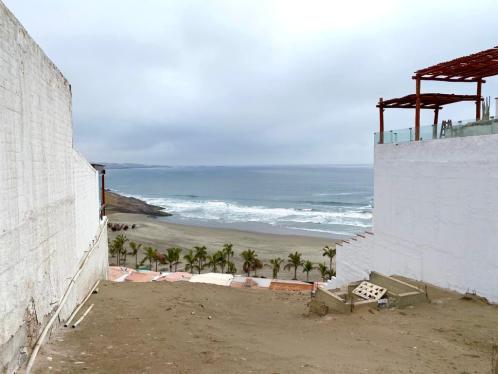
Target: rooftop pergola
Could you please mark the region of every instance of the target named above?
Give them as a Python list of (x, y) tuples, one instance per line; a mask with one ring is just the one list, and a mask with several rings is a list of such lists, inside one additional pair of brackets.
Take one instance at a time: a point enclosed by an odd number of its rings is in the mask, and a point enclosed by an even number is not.
[(483, 78), (491, 76), (498, 75), (498, 46), (481, 52), (458, 58), (447, 62), (441, 63), (416, 71), (412, 79), (425, 80), (431, 80), (453, 82), (480, 82)]
[[(452, 94), (430, 93), (419, 94), (420, 104), (420, 109), (430, 109), (434, 110), (434, 125), (438, 124), (438, 115), (440, 110), (446, 105), (465, 101), (478, 102), (482, 99), (475, 95), (462, 95)], [(384, 125), (384, 117), (383, 113), (385, 109), (393, 108), (404, 109), (416, 109), (417, 103), (417, 94), (411, 94), (402, 97), (386, 100), (380, 98), (377, 107), (379, 111), (380, 129), (381, 143), (383, 139)]]
[(452, 82), (476, 82), (477, 88), (475, 97), (476, 111), (476, 121), (481, 118), (480, 107), (482, 83), (486, 83), (483, 78), (498, 75), (498, 46), (493, 48), (446, 62), (440, 63), (423, 69), (417, 70), (412, 78), (416, 81), (415, 106), (415, 139), (419, 141), (420, 133), (420, 109), (422, 109), (421, 81), (426, 80)]

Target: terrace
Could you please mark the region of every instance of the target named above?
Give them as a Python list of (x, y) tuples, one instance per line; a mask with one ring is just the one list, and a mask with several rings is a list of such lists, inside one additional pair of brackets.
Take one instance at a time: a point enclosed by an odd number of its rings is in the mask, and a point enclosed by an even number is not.
[[(416, 81), (416, 93), (402, 97), (386, 100), (380, 98), (377, 106), (379, 110), (379, 132), (375, 132), (375, 144), (382, 144), (431, 140), (455, 137), (496, 134), (498, 133), (498, 120), (489, 115), (489, 101), (484, 104), (481, 92), (485, 77), (498, 75), (498, 46), (484, 51), (445, 62), (426, 68), (418, 70), (412, 78)], [(476, 95), (460, 95), (440, 93), (421, 93), (421, 84), (423, 80), (450, 82), (471, 82), (476, 83)], [(446, 105), (458, 102), (475, 102), (475, 119), (457, 122), (445, 121), (438, 123), (439, 112)], [(415, 122), (413, 127), (403, 129), (384, 131), (384, 110), (393, 108), (404, 109), (415, 109)], [(434, 120), (432, 125), (426, 126), (420, 126), (420, 113), (421, 109), (434, 111)], [(484, 108), (481, 114), (481, 104)]]

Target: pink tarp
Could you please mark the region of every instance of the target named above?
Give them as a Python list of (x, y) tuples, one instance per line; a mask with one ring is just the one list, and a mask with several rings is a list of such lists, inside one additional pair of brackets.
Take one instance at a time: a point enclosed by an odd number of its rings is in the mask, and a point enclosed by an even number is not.
[(118, 282), (122, 282), (130, 274), (135, 271), (134, 269), (123, 267), (113, 266), (109, 266), (108, 271), (108, 279), (112, 281)]
[(156, 278), (161, 274), (157, 272), (148, 271), (150, 272), (134, 272), (129, 275), (125, 280), (127, 282), (150, 282)]

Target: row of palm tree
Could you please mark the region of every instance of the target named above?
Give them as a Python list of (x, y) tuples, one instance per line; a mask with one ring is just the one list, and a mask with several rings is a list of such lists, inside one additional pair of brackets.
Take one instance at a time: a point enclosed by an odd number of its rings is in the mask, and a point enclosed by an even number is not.
[[(138, 254), (143, 245), (133, 242), (129, 243), (130, 252), (128, 252), (125, 245), (129, 240), (121, 233), (109, 244), (110, 252), (112, 256), (117, 258), (117, 263), (126, 265), (126, 256), (131, 255), (135, 257), (135, 268), (148, 261), (151, 269), (154, 263), (156, 272), (159, 264), (168, 265), (170, 271), (176, 271), (184, 259), (185, 271), (201, 273), (205, 268), (215, 272), (234, 274), (238, 271), (233, 261), (234, 253), (232, 244), (224, 244), (222, 249), (209, 254), (206, 246), (197, 246), (190, 250), (181, 258), (182, 249), (178, 247), (167, 248), (165, 252), (161, 253), (156, 249), (150, 246), (144, 248), (144, 257), (139, 264), (138, 259)], [(243, 261), (242, 270), (250, 277), (252, 272), (257, 277), (257, 271), (266, 266), (272, 268), (272, 276), (275, 280), (282, 269), (294, 272), (293, 280), (297, 280), (297, 271), (302, 267), (302, 272), (306, 274), (306, 281), (309, 281), (309, 274), (315, 269), (319, 272), (323, 281), (330, 279), (336, 274), (333, 268), (333, 259), (337, 253), (335, 249), (325, 245), (322, 251), (322, 255), (329, 258), (329, 267), (323, 263), (315, 264), (308, 260), (304, 260), (301, 253), (297, 251), (288, 255), (286, 263), (284, 259), (277, 257), (270, 260), (268, 264), (264, 264), (258, 257), (257, 253), (250, 248), (240, 253)]]
[[(303, 260), (302, 254), (297, 251), (288, 255), (287, 261), (284, 266), (284, 270), (293, 270), (294, 274), (293, 280), (297, 280), (297, 270), (302, 267), (302, 271), (306, 274), (306, 281), (309, 281), (309, 274), (315, 269), (319, 271), (323, 281), (330, 279), (335, 275), (332, 265), (332, 261), (336, 254), (336, 249), (328, 246), (324, 246), (322, 255), (325, 257), (329, 257), (329, 267), (326, 266), (325, 263), (316, 265), (312, 262), (308, 260)], [(254, 275), (257, 276), (257, 270), (265, 266), (271, 267), (272, 271), (272, 275), (274, 279), (278, 278), (278, 274), (281, 270), (281, 267), (285, 260), (279, 257), (274, 258), (270, 260), (269, 264), (264, 264), (259, 260), (257, 255), (254, 250), (249, 249), (242, 252), (241, 255), (244, 261), (243, 264), (243, 269), (247, 276), (251, 276), (251, 271), (254, 271)]]
[(202, 270), (207, 268), (214, 272), (228, 273), (235, 274), (237, 270), (233, 261), (234, 252), (233, 251), (233, 244), (227, 243), (229, 244), (224, 244), (222, 249), (209, 254), (205, 246), (197, 246), (187, 252), (183, 257), (185, 261), (185, 270), (192, 273), (196, 272), (200, 274)]

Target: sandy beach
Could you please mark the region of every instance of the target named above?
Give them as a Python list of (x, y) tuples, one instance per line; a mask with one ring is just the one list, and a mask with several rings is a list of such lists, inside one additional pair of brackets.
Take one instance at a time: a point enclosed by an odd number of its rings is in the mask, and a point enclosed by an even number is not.
[[(328, 262), (328, 258), (322, 257), (322, 248), (326, 245), (333, 246), (335, 241), (325, 238), (289, 235), (281, 235), (252, 232), (228, 229), (201, 227), (166, 222), (140, 214), (120, 213), (113, 213), (108, 216), (111, 223), (124, 223), (130, 226), (135, 224), (137, 228), (114, 232), (109, 229), (109, 237), (111, 241), (117, 234), (124, 234), (131, 241), (143, 243), (143, 247), (152, 246), (160, 252), (164, 252), (166, 248), (176, 246), (184, 249), (184, 253), (192, 247), (205, 245), (210, 252), (221, 249), (224, 243), (232, 243), (235, 254), (234, 258), (238, 273), (242, 273), (242, 263), (240, 253), (249, 248), (255, 250), (261, 260), (265, 263), (277, 256), (286, 259), (289, 253), (299, 250), (303, 255), (303, 259), (318, 263)], [(264, 267), (257, 274), (268, 277), (272, 276), (270, 267)], [(292, 278), (292, 272), (282, 270), (278, 278), (287, 279)], [(316, 270), (310, 273), (310, 280), (320, 280), (320, 276)], [(305, 280), (305, 274), (298, 270), (298, 279)], [(134, 267), (134, 259), (128, 256), (128, 265)], [(116, 258), (110, 258), (109, 261), (111, 265), (116, 262)]]

